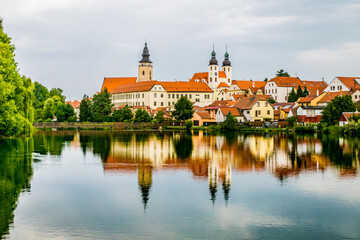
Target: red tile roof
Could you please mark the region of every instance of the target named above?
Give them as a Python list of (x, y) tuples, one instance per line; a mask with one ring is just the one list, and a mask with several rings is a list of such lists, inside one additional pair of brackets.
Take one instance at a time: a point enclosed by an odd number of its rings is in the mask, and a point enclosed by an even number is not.
[(224, 87), (228, 88), (230, 86), (224, 82), (222, 82), (216, 87), (219, 88)]
[(328, 85), (326, 82), (322, 81), (302, 81), (308, 90), (311, 96), (312, 95), (320, 95), (325, 89)]
[(213, 92), (210, 88), (206, 83), (202, 82), (173, 82), (149, 81), (145, 81), (143, 82), (138, 82), (127, 84), (122, 85), (110, 92), (112, 94), (120, 93), (133, 92), (140, 92), (147, 91), (151, 90), (152, 87), (157, 84), (162, 86), (167, 92)]
[(137, 78), (135, 77), (105, 77), (103, 83), (101, 91), (105, 91), (104, 90), (106, 87), (109, 93), (110, 92), (114, 89), (120, 86), (121, 85), (132, 83), (135, 83)]
[(234, 80), (233, 79), (232, 84), (236, 84), (241, 90), (246, 90), (250, 89), (253, 93), (257, 92), (259, 88), (264, 92), (264, 87), (265, 89), (266, 82), (262, 81), (238, 80)]
[[(267, 101), (266, 98), (262, 97), (260, 96), (262, 95), (254, 95), (252, 96), (246, 97), (239, 100), (238, 100), (234, 106), (235, 107), (241, 109), (251, 109), (255, 103), (256, 103), (260, 100), (263, 101)], [(269, 102), (270, 106), (273, 106), (270, 104)]]
[(355, 79), (360, 79), (360, 77), (337, 77), (345, 86), (351, 90), (351, 89), (356, 87), (360, 85), (356, 83)]
[(219, 71), (218, 73), (218, 77), (221, 78), (227, 78), (226, 73), (223, 71)]
[(207, 81), (208, 81), (208, 72), (198, 72), (200, 73), (195, 73), (191, 79), (190, 80), (191, 82), (195, 82), (195, 80), (200, 80), (200, 81), (204, 79)]
[(276, 77), (272, 79), (268, 82), (275, 82), (278, 87), (292, 87), (296, 88), (300, 85), (301, 87), (304, 86), (304, 85), (301, 80), (297, 77)]
[(210, 114), (206, 111), (196, 111), (198, 112), (194, 112), (202, 119), (211, 119), (211, 118)]
[(358, 112), (343, 112), (341, 117), (340, 120), (341, 121), (349, 121), (353, 116), (357, 116), (360, 115), (360, 113)]
[(351, 95), (349, 91), (343, 91), (341, 92), (328, 92), (317, 102), (320, 103), (328, 103), (337, 96)]
[(231, 100), (219, 100), (215, 101), (211, 104), (208, 106), (211, 107), (217, 106), (228, 107), (233, 106), (236, 102)]
[(222, 112), (223, 116), (227, 116), (229, 113), (229, 112), (233, 115), (237, 117), (242, 116), (243, 116), (242, 112), (239, 111), (238, 108), (232, 107), (221, 107), (218, 109)]
[(309, 103), (318, 96), (314, 95), (309, 95), (305, 97), (300, 97), (297, 102), (300, 103)]
[(80, 108), (80, 103), (82, 103), (76, 100), (73, 101), (68, 101), (65, 103), (69, 103), (74, 109), (79, 108)]
[(162, 85), (164, 89), (168, 92), (212, 92), (211, 88), (205, 83), (203, 82), (173, 82), (167, 81), (169, 82), (157, 82)]
[(240, 95), (234, 94), (233, 97), (235, 101), (236, 101), (244, 97), (246, 97), (246, 95)]

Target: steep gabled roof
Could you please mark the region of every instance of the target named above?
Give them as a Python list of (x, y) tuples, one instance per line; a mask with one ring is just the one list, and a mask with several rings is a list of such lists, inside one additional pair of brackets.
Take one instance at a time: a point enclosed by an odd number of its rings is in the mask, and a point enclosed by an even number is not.
[(317, 97), (316, 95), (309, 95), (305, 97), (300, 97), (297, 102), (300, 103), (309, 103)]
[(68, 102), (74, 109), (79, 108), (80, 108), (80, 103), (82, 103), (76, 100), (73, 101), (66, 101), (66, 105)]
[(231, 107), (237, 102), (230, 100), (218, 100), (216, 101), (215, 101), (208, 106), (212, 107), (216, 106), (227, 107)]
[(218, 109), (222, 112), (223, 116), (227, 116), (230, 113), (235, 116), (238, 117), (244, 116), (243, 115), (243, 113), (242, 112), (237, 109), (239, 108), (231, 107), (221, 107)]
[(268, 82), (275, 82), (278, 87), (293, 87), (295, 88), (299, 86), (299, 84), (302, 88), (304, 85), (304, 83), (297, 77), (276, 77), (272, 79)]
[[(247, 97), (238, 100), (234, 106), (235, 107), (241, 109), (251, 109), (253, 105), (259, 101), (259, 100), (264, 101), (268, 101), (264, 98), (260, 96), (262, 95), (255, 95)], [(269, 104), (272, 106), (270, 103)]]
[(217, 86), (217, 88), (226, 87), (224, 88), (229, 88), (229, 85), (224, 82), (222, 82)]
[(198, 72), (200, 73), (195, 73), (193, 76), (190, 80), (191, 82), (195, 82), (195, 80), (201, 80), (205, 79), (207, 82), (208, 78), (208, 72)]
[(349, 121), (353, 116), (357, 116), (360, 115), (360, 113), (358, 112), (343, 112), (341, 117), (340, 120), (340, 121), (344, 120)]
[(105, 77), (103, 83), (101, 91), (105, 91), (104, 90), (106, 87), (109, 93), (110, 92), (114, 89), (120, 86), (121, 85), (132, 83), (135, 83), (137, 78), (135, 77)]
[(234, 80), (233, 79), (232, 84), (236, 84), (241, 90), (246, 90), (250, 89), (253, 92), (257, 92), (259, 88), (264, 92), (264, 87), (265, 89), (266, 82), (262, 81), (243, 80)]
[(360, 77), (337, 77), (347, 88), (351, 90), (351, 89), (356, 87), (360, 85), (355, 81), (355, 79), (359, 79), (360, 81)]

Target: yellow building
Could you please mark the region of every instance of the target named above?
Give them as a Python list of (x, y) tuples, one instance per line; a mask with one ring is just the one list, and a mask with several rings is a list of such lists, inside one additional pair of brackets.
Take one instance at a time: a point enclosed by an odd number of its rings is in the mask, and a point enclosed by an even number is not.
[(269, 119), (273, 120), (274, 118), (274, 108), (266, 98), (266, 97), (259, 95), (255, 95), (251, 96), (242, 98), (238, 101), (237, 100), (236, 104), (233, 106), (241, 110), (247, 121), (253, 122), (254, 121), (264, 121), (264, 119)]

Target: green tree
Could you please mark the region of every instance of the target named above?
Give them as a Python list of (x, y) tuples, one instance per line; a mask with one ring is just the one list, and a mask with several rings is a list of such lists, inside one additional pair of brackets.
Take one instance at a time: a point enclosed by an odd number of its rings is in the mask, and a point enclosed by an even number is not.
[(229, 111), (229, 113), (226, 118), (226, 119), (221, 125), (221, 130), (224, 131), (232, 131), (236, 130), (238, 122), (238, 121), (234, 115), (232, 115)]
[(165, 121), (164, 112), (160, 111), (158, 111), (155, 116), (154, 119), (156, 122), (161, 123)]
[(85, 94), (83, 97), (83, 98), (80, 103), (80, 111), (79, 115), (80, 119), (81, 122), (92, 121), (92, 115), (91, 108), (92, 110), (91, 101), (87, 95)]
[(113, 120), (115, 122), (122, 122), (123, 120), (123, 110), (121, 109), (117, 109), (115, 110), (114, 110), (112, 114)]
[(306, 86), (305, 87), (303, 91), (302, 97), (305, 97), (309, 95), (310, 94)]
[(276, 103), (276, 102), (273, 98), (269, 98), (268, 101), (271, 105), (272, 104)]
[(111, 112), (113, 105), (111, 102), (111, 96), (105, 87), (105, 90), (100, 93), (94, 95), (93, 98), (92, 103), (92, 107), (93, 121), (96, 122), (102, 122), (104, 121), (106, 117), (108, 117)]
[(276, 76), (281, 77), (290, 77), (289, 73), (284, 71), (283, 69), (279, 69), (281, 70), (277, 71)]
[(55, 109), (55, 113), (54, 113), (56, 117), (58, 122), (64, 122), (66, 119), (66, 108), (64, 103), (61, 103), (57, 105)]
[(288, 102), (296, 102), (298, 98), (296, 92), (295, 94), (295, 90), (293, 87), (292, 90), (289, 95), (288, 100)]
[(48, 97), (49, 96), (49, 92), (47, 88), (41, 84), (36, 81), (35, 80), (34, 87), (34, 103), (33, 103), (35, 110), (39, 109), (43, 109), (44, 105), (44, 103)]
[(14, 56), (15, 46), (11, 42), (11, 38), (6, 35), (3, 31), (2, 21), (0, 18), (0, 136), (11, 136), (25, 134), (32, 130), (32, 124), (34, 112), (33, 105), (34, 92), (33, 94), (34, 85), (30, 79), (20, 75)]
[(52, 97), (47, 99), (44, 104), (44, 118), (47, 119), (52, 119), (55, 114), (56, 109), (58, 105), (65, 104), (59, 96), (54, 96)]
[(300, 88), (300, 84), (297, 89), (296, 96), (297, 97), (295, 101), (296, 101), (301, 97), (303, 97), (303, 92), (301, 86)]
[(75, 117), (76, 113), (75, 115), (75, 111), (72, 105), (68, 103), (65, 106), (65, 121), (67, 121), (69, 117)]
[(123, 121), (131, 121), (134, 116), (134, 115), (131, 109), (127, 104), (124, 108), (123, 106), (122, 112), (123, 116)]
[(176, 109), (172, 112), (172, 116), (176, 119), (182, 121), (184, 121), (192, 118), (194, 112), (192, 103), (188, 99), (187, 97), (183, 96), (176, 102), (176, 103), (174, 107)]
[(48, 96), (46, 97), (50, 98), (54, 96), (57, 96), (61, 98), (62, 102), (65, 102), (65, 98), (66, 98), (64, 94), (63, 96), (63, 90), (59, 88), (52, 88), (49, 92)]
[(322, 116), (321, 123), (323, 123), (329, 125), (337, 125), (343, 112), (354, 112), (355, 110), (355, 106), (350, 95), (346, 95), (342, 96), (337, 96), (327, 105), (323, 111)]
[(134, 122), (150, 122), (152, 119), (148, 112), (144, 109), (140, 108), (136, 110), (135, 115)]

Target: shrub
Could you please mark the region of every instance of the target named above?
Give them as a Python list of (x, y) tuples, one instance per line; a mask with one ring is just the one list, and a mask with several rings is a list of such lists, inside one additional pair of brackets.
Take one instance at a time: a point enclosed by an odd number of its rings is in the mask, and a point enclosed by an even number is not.
[(53, 119), (49, 118), (44, 121), (46, 122), (52, 122), (52, 120)]
[(230, 114), (229, 114), (226, 119), (221, 125), (221, 130), (224, 131), (232, 131), (236, 130), (238, 123), (238, 121), (234, 115)]
[(69, 116), (71, 117), (68, 117), (67, 121), (70, 122), (75, 122), (76, 120), (77, 119), (73, 116)]
[(190, 130), (192, 128), (193, 124), (192, 120), (187, 120), (186, 122), (185, 120), (185, 125), (187, 130)]
[(37, 122), (43, 122), (43, 119), (38, 119)]

